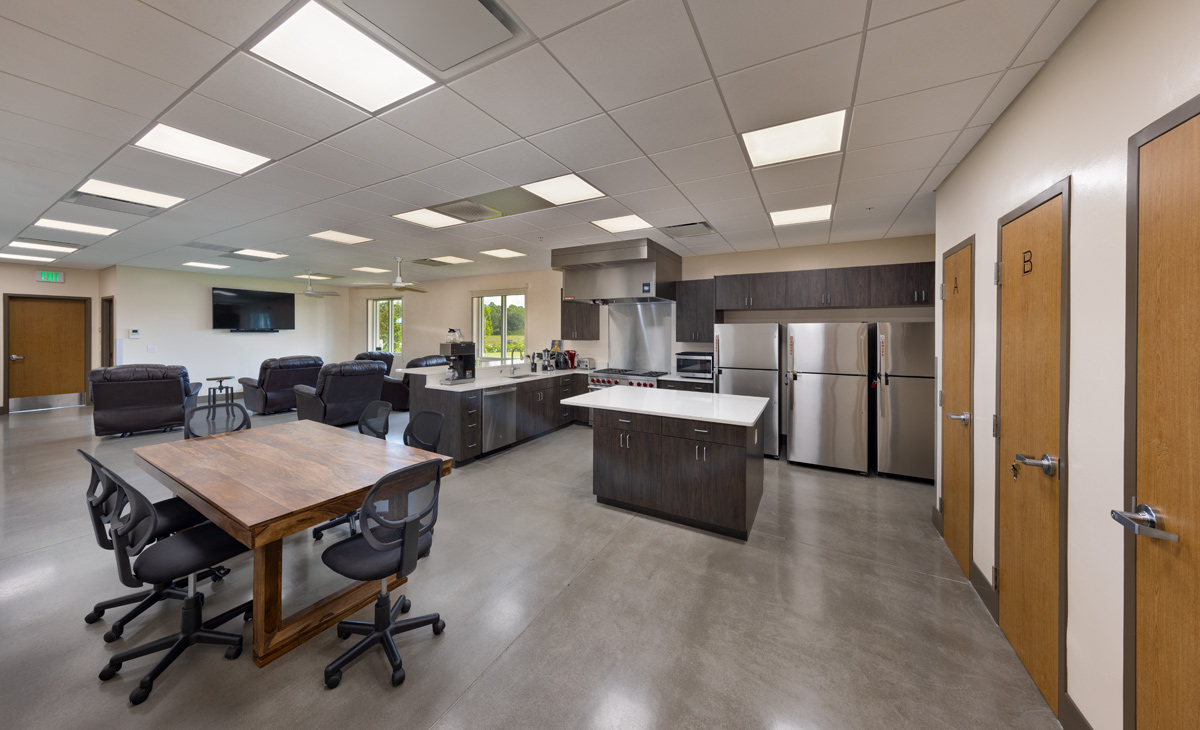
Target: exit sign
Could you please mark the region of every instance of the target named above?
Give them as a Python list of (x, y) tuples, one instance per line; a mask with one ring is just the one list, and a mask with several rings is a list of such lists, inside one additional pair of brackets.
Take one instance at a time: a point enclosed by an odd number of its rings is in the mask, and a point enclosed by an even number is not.
[(65, 283), (65, 276), (63, 272), (45, 271), (39, 271), (37, 280), (41, 282), (56, 283)]

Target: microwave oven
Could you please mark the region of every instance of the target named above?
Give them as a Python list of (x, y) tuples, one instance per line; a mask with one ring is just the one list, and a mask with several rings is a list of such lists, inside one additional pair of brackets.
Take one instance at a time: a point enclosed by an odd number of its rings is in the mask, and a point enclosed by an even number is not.
[(683, 377), (712, 380), (714, 371), (713, 362), (713, 352), (681, 352), (675, 354), (675, 374)]

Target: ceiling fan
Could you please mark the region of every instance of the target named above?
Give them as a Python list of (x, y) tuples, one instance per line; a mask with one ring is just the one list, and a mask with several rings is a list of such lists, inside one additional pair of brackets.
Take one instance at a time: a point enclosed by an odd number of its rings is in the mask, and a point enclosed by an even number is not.
[(328, 296), (340, 296), (340, 293), (336, 291), (314, 291), (312, 284), (312, 273), (310, 269), (306, 269), (305, 272), (308, 282), (307, 287), (303, 293), (306, 296), (311, 297), (322, 298)]
[(395, 257), (397, 264), (397, 275), (396, 280), (391, 284), (394, 290), (401, 291), (428, 292), (426, 290), (418, 287), (419, 282), (406, 282), (402, 279), (401, 270), (402, 257)]

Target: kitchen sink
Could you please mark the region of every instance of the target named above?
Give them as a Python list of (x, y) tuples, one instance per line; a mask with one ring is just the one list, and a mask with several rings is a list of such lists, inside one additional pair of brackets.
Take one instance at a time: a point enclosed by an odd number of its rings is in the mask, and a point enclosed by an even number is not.
[(522, 374), (508, 376), (504, 376), (503, 379), (507, 380), (511, 380), (515, 379), (519, 380), (534, 377), (541, 374), (539, 373), (526, 373)]

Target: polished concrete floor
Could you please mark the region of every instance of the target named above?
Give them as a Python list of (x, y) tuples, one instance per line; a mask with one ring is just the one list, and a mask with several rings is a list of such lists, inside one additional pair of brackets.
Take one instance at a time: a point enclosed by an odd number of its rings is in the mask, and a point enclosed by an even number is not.
[[(76, 449), (88, 450), (157, 500), (168, 493), (132, 464), (132, 447), (181, 438), (180, 432), (100, 439), (91, 435), (90, 410), (68, 409), (0, 416), (0, 707), (6, 728), (170, 727), (175, 728), (612, 728), (764, 728), (769, 730), (1055, 728), (1059, 725), (929, 522), (932, 486), (793, 466), (768, 459), (764, 497), (749, 541), (741, 542), (598, 505), (591, 495), (591, 431), (577, 425), (455, 470), (444, 485), (434, 548), (406, 586), (415, 614), (438, 610), (448, 623), (443, 636), (422, 630), (398, 638), (408, 681), (393, 689), (382, 653), (372, 652), (347, 669), (338, 690), (324, 688), (321, 669), (347, 646), (329, 631), (260, 670), (248, 654), (228, 662), (219, 648), (193, 647), (161, 677), (147, 703), (130, 707), (126, 697), (155, 657), (131, 662), (109, 683), (95, 677), (112, 653), (177, 630), (178, 603), (163, 604), (129, 625), (122, 640), (106, 645), (101, 638), (113, 613), (90, 627), (81, 620), (94, 601), (122, 594), (111, 554), (96, 547), (81, 498), (88, 472)], [(344, 533), (331, 531), (320, 543), (298, 534), (285, 545), (285, 600), (298, 607), (343, 582), (319, 561), (320, 551)], [(248, 555), (226, 563), (234, 572), (219, 586), (205, 586), (209, 616), (248, 597), (252, 573)], [(256, 428), (296, 418), (287, 414), (254, 419)], [(392, 438), (398, 438), (407, 414), (393, 414)]]

